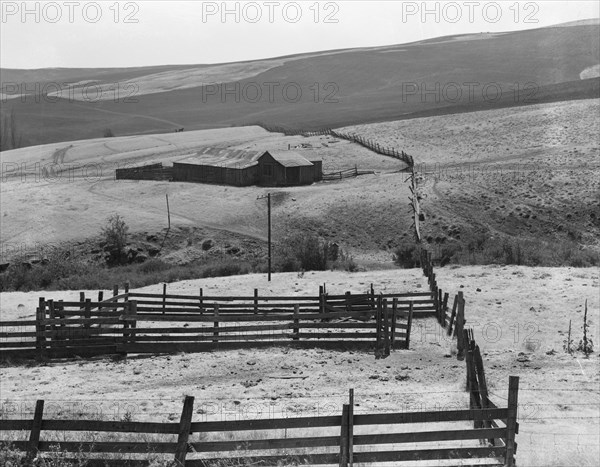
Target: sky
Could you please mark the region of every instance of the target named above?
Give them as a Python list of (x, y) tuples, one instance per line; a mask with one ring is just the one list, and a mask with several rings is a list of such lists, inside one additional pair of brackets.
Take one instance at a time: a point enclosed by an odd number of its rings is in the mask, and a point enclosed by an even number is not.
[(89, 67), (126, 67), (177, 64), (206, 64), (259, 59), (312, 51), (395, 44), (454, 34), (509, 31), (536, 28), (567, 22), (600, 17), (600, 1), (522, 1), (510, 0), (488, 1), (321, 1), (182, 1), (90, 1), (80, 0), (24, 2), (0, 0), (1, 13), (0, 34), (0, 66), (4, 68)]

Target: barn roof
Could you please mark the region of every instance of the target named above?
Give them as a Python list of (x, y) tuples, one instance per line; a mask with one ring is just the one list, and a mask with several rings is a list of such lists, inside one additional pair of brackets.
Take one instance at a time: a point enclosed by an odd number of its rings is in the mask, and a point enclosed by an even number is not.
[(175, 162), (185, 164), (202, 165), (241, 169), (257, 165), (258, 159), (263, 153), (263, 152), (210, 147), (200, 149), (193, 155)]
[(286, 150), (271, 150), (264, 152), (269, 154), (278, 162), (285, 167), (292, 167), (311, 166), (314, 164), (309, 161), (297, 152)]

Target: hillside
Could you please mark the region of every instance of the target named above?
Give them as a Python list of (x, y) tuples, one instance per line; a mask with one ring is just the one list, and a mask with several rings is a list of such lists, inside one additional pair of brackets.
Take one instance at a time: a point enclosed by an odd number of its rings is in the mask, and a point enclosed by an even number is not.
[[(307, 129), (339, 126), (422, 116), (600, 96), (597, 66), (600, 61), (598, 38), (600, 27), (597, 22), (506, 33), (453, 36), (393, 46), (320, 52), (256, 61), (211, 65), (189, 65), (116, 69), (1, 70), (1, 91), (4, 95), (3, 114), (14, 108), (24, 145), (30, 145), (101, 137), (107, 128), (117, 135), (143, 134), (172, 132), (175, 128), (204, 129), (261, 123)], [(70, 83), (58, 97), (55, 83)]]

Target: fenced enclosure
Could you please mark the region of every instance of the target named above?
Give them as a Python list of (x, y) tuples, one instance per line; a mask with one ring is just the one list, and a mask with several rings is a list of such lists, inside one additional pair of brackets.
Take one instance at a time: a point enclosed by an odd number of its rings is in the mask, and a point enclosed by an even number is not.
[(219, 349), (264, 347), (283, 344), (302, 347), (331, 346), (374, 348), (378, 357), (386, 357), (393, 349), (408, 349), (413, 318), (436, 313), (430, 292), (383, 294), (376, 295), (373, 289), (363, 294), (329, 295), (324, 285), (317, 296), (260, 296), (256, 288), (253, 296), (205, 296), (200, 288), (198, 295), (167, 294), (166, 283), (161, 293), (130, 292), (128, 288), (120, 295), (116, 286), (112, 298), (93, 301), (81, 292), (79, 301), (49, 300), (40, 297), (35, 321), (0, 321), (0, 347), (2, 356), (36, 357), (41, 356), (50, 358), (112, 354), (125, 354), (199, 352)]
[[(506, 408), (493, 407), (458, 410), (354, 414), (354, 391), (350, 390), (348, 403), (344, 404), (340, 415), (328, 416), (193, 422), (194, 398), (187, 395), (184, 401), (180, 421), (168, 423), (123, 421), (44, 419), (44, 400), (37, 400), (33, 419), (3, 419), (0, 432), (29, 432), (28, 440), (10, 433), (2, 437), (4, 442), (25, 453), (29, 459), (48, 451), (77, 454), (77, 458), (86, 460), (88, 466), (145, 466), (149, 465), (148, 454), (170, 456), (180, 466), (260, 465), (338, 465), (343, 467), (376, 463), (392, 463), (397, 466), (409, 461), (450, 459), (454, 461), (468, 459), (471, 466), (514, 466), (514, 460), (518, 390), (518, 377), (509, 377), (509, 400)], [(52, 440), (52, 432), (60, 434), (58, 441)], [(143, 439), (154, 434), (153, 440)], [(470, 429), (464, 422), (474, 425)]]

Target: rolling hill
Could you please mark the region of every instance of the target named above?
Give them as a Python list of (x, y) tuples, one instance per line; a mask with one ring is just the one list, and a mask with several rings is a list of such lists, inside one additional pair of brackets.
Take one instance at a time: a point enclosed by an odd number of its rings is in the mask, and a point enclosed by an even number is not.
[[(109, 128), (117, 135), (164, 133), (183, 127), (187, 130), (249, 125), (259, 123), (306, 129), (341, 126), (528, 104), (599, 97), (600, 81), (598, 77), (600, 24), (594, 21), (517, 32), (450, 36), (401, 45), (318, 52), (256, 61), (209, 65), (188, 65), (111, 69), (81, 69), (1, 70), (2, 114), (14, 110), (24, 146), (99, 137)], [(60, 93), (55, 83), (63, 83)]]

